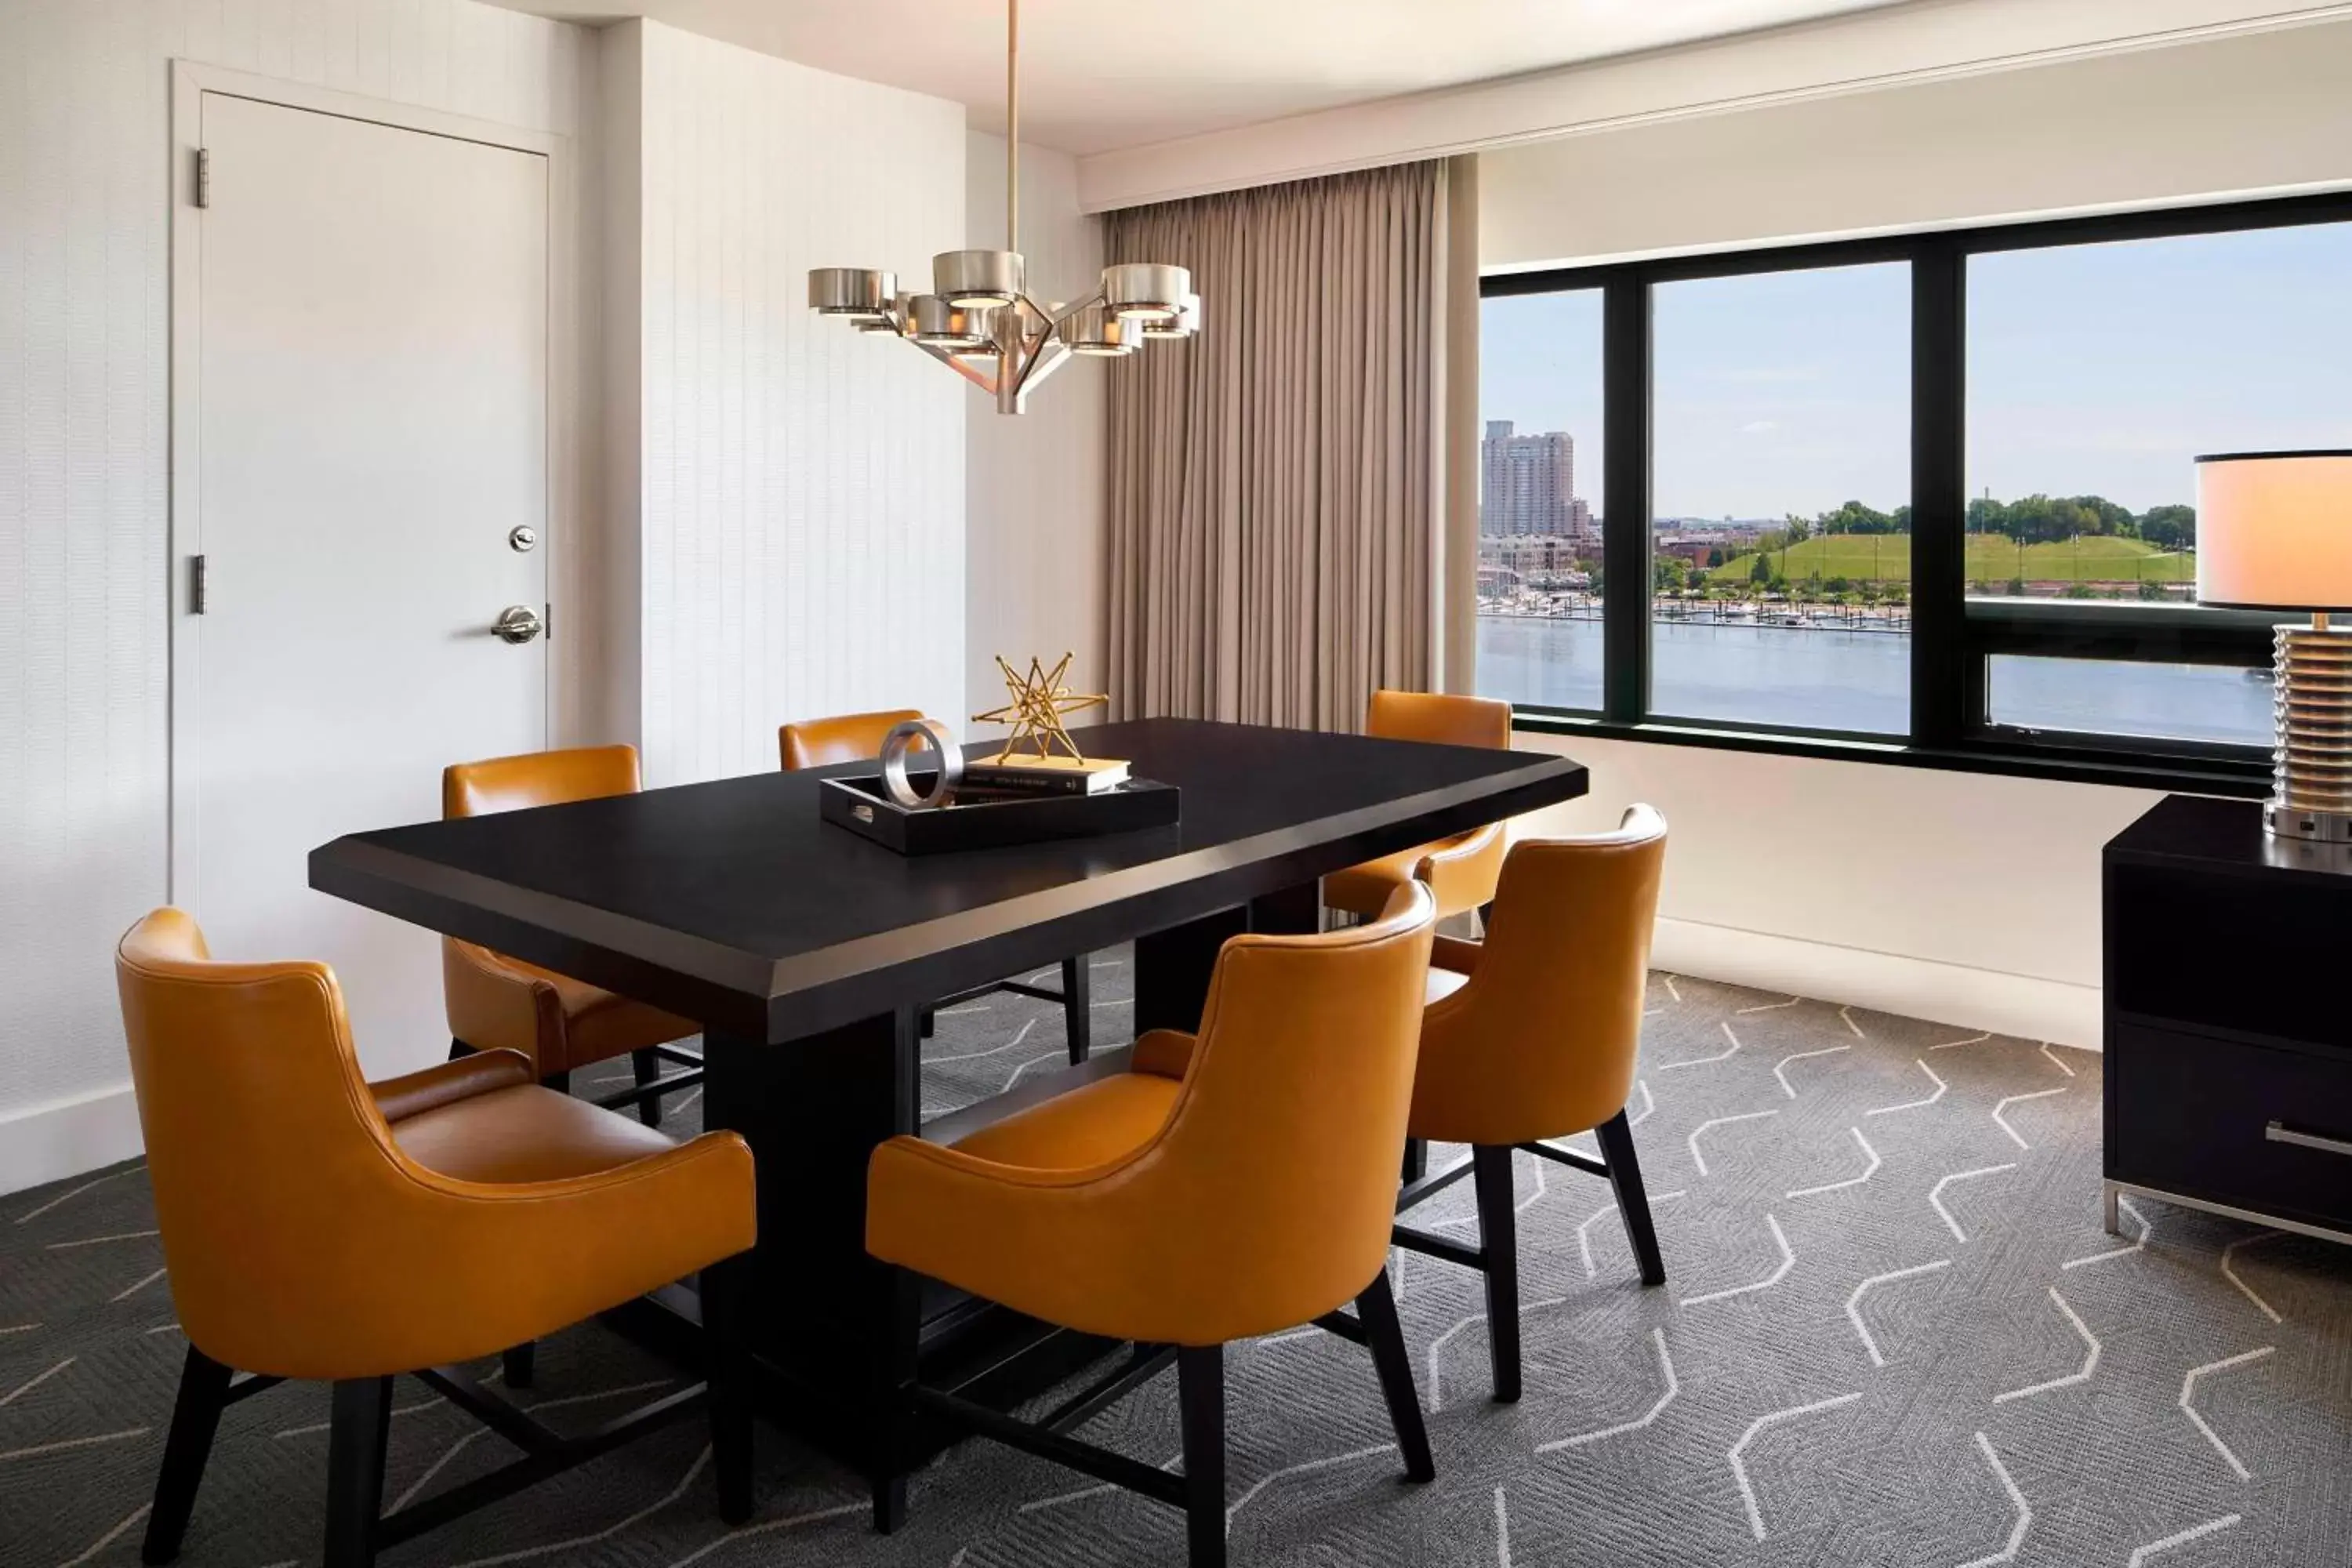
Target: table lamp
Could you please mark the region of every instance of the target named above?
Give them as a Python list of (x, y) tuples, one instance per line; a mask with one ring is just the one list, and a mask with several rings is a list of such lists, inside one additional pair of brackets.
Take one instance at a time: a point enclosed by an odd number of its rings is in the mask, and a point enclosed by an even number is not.
[(2312, 612), (2309, 625), (2277, 626), (2274, 644), (2275, 792), (2263, 811), (2266, 830), (2277, 837), (2352, 845), (2352, 627), (2331, 626), (2329, 612), (2352, 609), (2352, 449), (2237, 453), (2198, 457), (2197, 593), (2199, 603), (2227, 607)]

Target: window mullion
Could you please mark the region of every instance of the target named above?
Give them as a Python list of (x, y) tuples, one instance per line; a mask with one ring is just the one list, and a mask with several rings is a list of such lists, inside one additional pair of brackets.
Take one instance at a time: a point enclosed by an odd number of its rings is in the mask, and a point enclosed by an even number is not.
[(1650, 287), (1638, 272), (1613, 273), (1605, 285), (1603, 307), (1603, 404), (1605, 468), (1603, 486), (1603, 714), (1610, 721), (1631, 724), (1643, 721), (1649, 710), (1654, 525), (1652, 516), (1652, 373)]
[(1965, 611), (1966, 446), (1965, 253), (1949, 237), (1931, 237), (1921, 240), (1912, 260), (1911, 451), (1911, 737), (1914, 744), (1945, 749), (1958, 743), (1981, 716), (1969, 708), (1969, 693), (1981, 684), (1971, 679)]

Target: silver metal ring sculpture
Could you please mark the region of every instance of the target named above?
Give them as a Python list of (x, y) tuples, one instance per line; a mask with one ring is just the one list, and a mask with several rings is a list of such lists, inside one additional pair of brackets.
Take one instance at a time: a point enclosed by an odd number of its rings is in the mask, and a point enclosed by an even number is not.
[[(880, 776), (885, 791), (892, 801), (908, 809), (928, 809), (950, 804), (963, 775), (963, 754), (944, 722), (927, 718), (903, 721), (888, 731), (879, 751)], [(907, 757), (915, 745), (927, 743), (938, 759), (938, 773), (929, 794), (919, 793), (909, 780)]]

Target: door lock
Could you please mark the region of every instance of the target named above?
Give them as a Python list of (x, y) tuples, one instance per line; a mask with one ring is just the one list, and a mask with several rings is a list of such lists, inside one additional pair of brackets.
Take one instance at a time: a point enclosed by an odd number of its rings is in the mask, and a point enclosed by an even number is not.
[(509, 605), (499, 614), (492, 628), (495, 635), (512, 646), (526, 644), (539, 636), (543, 628), (543, 622), (539, 613), (526, 605)]
[(539, 541), (537, 530), (527, 524), (519, 524), (510, 530), (508, 540), (511, 549), (517, 552), (528, 552), (533, 549)]

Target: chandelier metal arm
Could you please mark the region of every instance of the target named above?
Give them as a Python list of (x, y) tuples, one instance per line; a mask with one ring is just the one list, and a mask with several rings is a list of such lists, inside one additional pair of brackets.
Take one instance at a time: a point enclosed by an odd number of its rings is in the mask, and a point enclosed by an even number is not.
[(976, 369), (950, 350), (931, 344), (916, 342), (914, 346), (948, 366), (981, 390), (995, 395), (999, 389), (1000, 376), (988, 374)]

